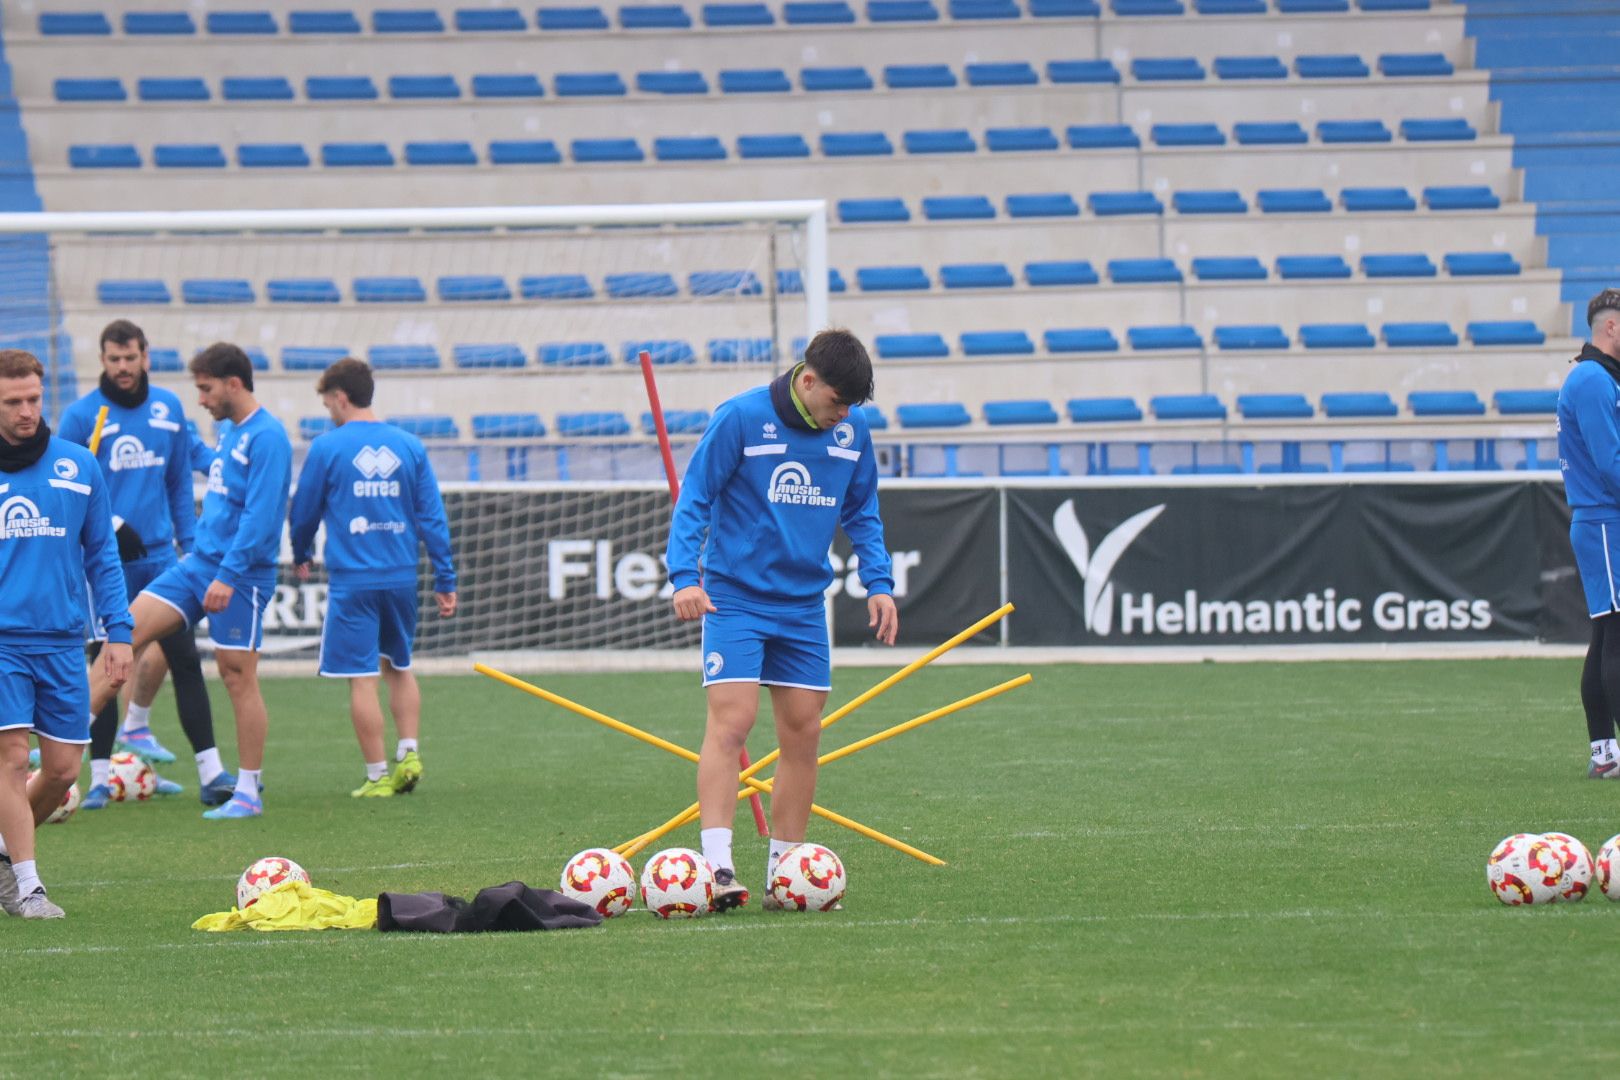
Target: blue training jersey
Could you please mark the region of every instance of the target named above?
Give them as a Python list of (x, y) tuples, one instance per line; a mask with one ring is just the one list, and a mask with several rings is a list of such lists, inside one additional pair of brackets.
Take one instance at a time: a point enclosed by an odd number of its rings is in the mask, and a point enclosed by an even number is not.
[(757, 387), (718, 406), (689, 463), (673, 518), (667, 553), (670, 580), (677, 589), (701, 583), (710, 593), (774, 603), (818, 604), (834, 576), (828, 555), (836, 530), (841, 524), (859, 558), (859, 580), (871, 594), (893, 593), (892, 571), (878, 510), (878, 478), (869, 428), (859, 409), (830, 430), (811, 431), (792, 426), (776, 414), (768, 387)]
[(1559, 392), (1557, 408), (1558, 450), (1567, 499), (1576, 521), (1620, 522), (1620, 385), (1596, 360), (1575, 363)]
[(435, 592), (455, 592), (456, 582), (448, 526), (438, 483), (424, 445), (417, 437), (393, 425), (377, 421), (351, 421), (314, 439), (302, 468), (290, 512), (290, 538), (296, 563), (308, 562), (318, 526), (324, 521), (326, 529), (325, 561), (333, 587), (363, 585), (370, 588), (416, 586), (419, 542), (425, 543), (433, 567)]
[(179, 397), (166, 389), (151, 385), (145, 403), (132, 409), (115, 403), (98, 388), (66, 407), (57, 436), (88, 447), (100, 407), (109, 409), (96, 457), (108, 482), (114, 523), (126, 523), (139, 535), (149, 551), (143, 562), (173, 562), (175, 543), (184, 553), (193, 549), (197, 517), (189, 464), (190, 436)]
[(87, 577), (94, 600), (93, 610), (106, 628), (109, 641), (130, 643), (133, 621), (128, 610), (126, 586), (111, 522), (111, 509), (105, 478), (86, 448), (53, 435), (39, 461), (14, 473), (0, 472), (0, 644), (13, 648), (55, 649), (83, 644), (85, 630)]
[(215, 579), (234, 588), (250, 585), (268, 586), (274, 580), (282, 530), (286, 516), (291, 475), (291, 445), (283, 426), (261, 406), (241, 422), (221, 421), (207, 475), (206, 491), (197, 529), (195, 555), (216, 568)]

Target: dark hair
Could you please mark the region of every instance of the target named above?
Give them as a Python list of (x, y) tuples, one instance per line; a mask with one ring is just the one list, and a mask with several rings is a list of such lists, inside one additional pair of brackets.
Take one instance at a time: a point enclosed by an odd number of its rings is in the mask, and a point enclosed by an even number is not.
[(192, 374), (222, 380), (232, 377), (239, 378), (245, 390), (253, 391), (253, 368), (249, 358), (242, 349), (231, 343), (217, 342), (197, 353), (190, 362), (189, 369)]
[(848, 330), (828, 329), (817, 333), (805, 348), (805, 362), (807, 367), (834, 389), (842, 403), (852, 406), (872, 400), (875, 390), (874, 373), (868, 352), (859, 339)]
[(148, 341), (141, 327), (126, 319), (118, 319), (111, 322), (102, 330), (98, 348), (104, 349), (105, 345), (111, 342), (118, 345), (126, 345), (132, 342), (137, 343), (141, 351), (145, 352), (148, 347)]
[(318, 381), (316, 389), (319, 394), (341, 390), (347, 397), (350, 404), (358, 408), (366, 408), (371, 405), (375, 386), (372, 372), (367, 362), (351, 357), (347, 357), (335, 362), (327, 368)]
[(1605, 310), (1613, 310), (1620, 311), (1620, 289), (1610, 288), (1602, 291), (1590, 301), (1587, 310), (1587, 319), (1589, 327), (1594, 326), (1598, 313)]
[(38, 358), (32, 353), (17, 349), (0, 349), (0, 378), (25, 378), (32, 374), (43, 379), (44, 369)]

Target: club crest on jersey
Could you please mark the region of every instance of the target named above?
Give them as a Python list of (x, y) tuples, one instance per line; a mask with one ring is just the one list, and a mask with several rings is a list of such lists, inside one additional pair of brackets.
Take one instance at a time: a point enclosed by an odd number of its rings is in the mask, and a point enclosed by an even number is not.
[(67, 529), (52, 526), (49, 518), (42, 515), (37, 505), (25, 496), (11, 496), (0, 504), (0, 540), (19, 539), (38, 537), (66, 537)]
[(821, 488), (813, 483), (808, 467), (798, 462), (788, 461), (776, 467), (772, 473), (768, 487), (767, 498), (769, 502), (790, 505), (832, 507), (837, 505), (837, 499), (821, 494)]
[(833, 430), (834, 440), (839, 447), (847, 449), (854, 443), (854, 436), (853, 426), (845, 420), (837, 424)]
[(354, 466), (366, 479), (353, 482), (353, 492), (356, 497), (377, 496), (390, 496), (397, 497), (400, 493), (400, 481), (388, 479), (402, 464), (401, 459), (386, 445), (379, 448), (365, 446), (351, 459)]
[(53, 465), (53, 470), (56, 476), (65, 480), (74, 480), (78, 475), (79, 469), (76, 463), (69, 458), (57, 458)]
[(154, 400), (150, 406), (150, 416), (155, 419), (167, 419), (169, 412), (167, 404), (160, 400)]
[(165, 459), (146, 449), (138, 437), (131, 435), (120, 435), (111, 445), (109, 452), (109, 468), (113, 473), (131, 469), (159, 467), (165, 465)]

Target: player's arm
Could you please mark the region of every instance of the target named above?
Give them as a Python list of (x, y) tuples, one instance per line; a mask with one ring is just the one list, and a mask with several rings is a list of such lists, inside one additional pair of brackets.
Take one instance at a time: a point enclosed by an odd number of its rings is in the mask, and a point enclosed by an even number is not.
[(276, 438), (271, 432), (263, 432), (252, 443), (243, 508), (232, 544), (223, 558), (216, 581), (232, 589), (240, 585), (259, 552), (276, 549), (283, 526), (291, 459), (290, 444), (283, 438)]
[(714, 609), (701, 585), (700, 560), (714, 499), (737, 469), (742, 459), (742, 436), (741, 421), (736, 409), (722, 406), (701, 438), (688, 464), (672, 519), (666, 557), (670, 581), (675, 590), (673, 601), (677, 616), (689, 622)]
[(435, 472), (424, 447), (418, 459), (414, 488), (414, 512), (419, 532), (434, 570), (434, 589), (441, 617), (452, 617), (457, 607), (457, 578), (454, 565), (447, 519)]
[(81, 446), (87, 447), (94, 423), (89, 422), (82, 410), (76, 407), (76, 402), (65, 408), (60, 419), (60, 428), (53, 433), (58, 437)]
[(325, 508), (325, 456), (323, 444), (318, 440), (311, 444), (291, 499), (288, 518), (290, 540), (294, 565), (302, 568), (311, 562), (314, 542)]
[(1586, 446), (1611, 498), (1620, 503), (1620, 410), (1615, 405), (1614, 387), (1610, 379), (1602, 379), (1587, 384), (1587, 392), (1577, 395), (1573, 403), (1581, 437)]
[(206, 475), (210, 471), (215, 455), (214, 448), (204, 441), (197, 432), (190, 430), (189, 424), (186, 429), (189, 439), (185, 456), (189, 461), (192, 470)]
[(861, 454), (840, 510), (841, 524), (859, 560), (858, 576), (868, 595), (869, 625), (874, 628), (878, 639), (886, 644), (894, 644), (898, 631), (898, 614), (893, 598), (892, 562), (886, 544), (878, 502), (878, 478), (875, 453), (869, 431), (862, 429)]
[(111, 507), (104, 476), (93, 461), (84, 474), (90, 488), (88, 505), (79, 536), (87, 579), (92, 593), (93, 607), (106, 632), (108, 645), (103, 651), (109, 680), (116, 688), (128, 678), (133, 662), (130, 646), (134, 621), (128, 609), (127, 589), (112, 523)]
[(175, 540), (183, 554), (193, 550), (197, 520), (197, 511), (191, 475), (192, 471), (189, 461), (193, 437), (182, 409), (175, 419), (179, 426), (174, 447), (165, 463), (165, 488)]

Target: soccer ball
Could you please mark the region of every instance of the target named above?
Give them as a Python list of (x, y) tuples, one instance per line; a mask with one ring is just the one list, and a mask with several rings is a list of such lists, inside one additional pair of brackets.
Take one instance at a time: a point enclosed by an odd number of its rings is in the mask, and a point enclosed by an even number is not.
[(237, 908), (245, 910), (264, 894), (290, 881), (300, 881), (308, 885), (311, 880), (307, 872), (297, 863), (284, 857), (265, 857), (254, 862), (241, 875), (236, 886)]
[(1620, 901), (1620, 835), (1616, 835), (1604, 842), (1598, 853), (1596, 861), (1597, 883), (1599, 889), (1609, 900)]
[(1564, 833), (1551, 832), (1543, 834), (1544, 839), (1553, 845), (1563, 864), (1564, 872), (1558, 888), (1558, 900), (1565, 902), (1577, 902), (1583, 899), (1589, 890), (1595, 871), (1595, 865), (1591, 853), (1581, 841)]
[(644, 865), (640, 880), (642, 903), (647, 910), (663, 919), (699, 917), (709, 913), (714, 881), (712, 867), (699, 852), (685, 848), (671, 848), (657, 853)]
[(111, 755), (108, 782), (112, 801), (146, 801), (153, 795), (156, 784), (156, 773), (145, 760), (130, 752), (122, 752)]
[(841, 860), (829, 849), (817, 844), (803, 843), (789, 849), (779, 857), (772, 872), (770, 884), (771, 896), (786, 909), (805, 911), (830, 911), (840, 902), (847, 888), (847, 875)]
[(1498, 844), (1487, 861), (1486, 872), (1487, 883), (1495, 896), (1504, 904), (1511, 906), (1554, 903), (1558, 898), (1565, 870), (1562, 857), (1553, 844), (1541, 835), (1520, 833), (1506, 838)]
[(578, 853), (568, 860), (561, 874), (560, 891), (568, 897), (587, 904), (606, 919), (628, 912), (633, 907), (636, 882), (634, 870), (624, 857), (609, 849), (591, 848)]
[[(81, 800), (81, 794), (77, 783), (72, 783), (63, 797), (61, 805), (46, 819), (46, 823), (62, 823), (67, 821), (79, 807)], [(27, 779), (30, 783), (38, 773), (37, 769), (29, 772)]]

